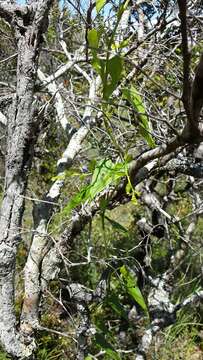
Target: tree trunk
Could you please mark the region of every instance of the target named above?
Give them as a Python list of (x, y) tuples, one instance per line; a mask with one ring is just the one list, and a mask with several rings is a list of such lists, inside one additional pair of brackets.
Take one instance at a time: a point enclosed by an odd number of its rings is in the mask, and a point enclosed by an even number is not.
[(34, 344), (32, 340), (26, 339), (25, 345), (25, 338), (16, 330), (15, 299), (15, 285), (14, 280), (15, 276), (16, 254), (21, 235), (22, 218), (24, 210), (24, 196), (26, 191), (28, 174), (31, 165), (33, 149), (37, 133), (37, 117), (34, 116), (34, 90), (38, 61), (39, 47), (42, 38), (41, 35), (46, 28), (47, 20), (47, 10), (49, 9), (50, 1), (39, 1), (36, 6), (22, 7), (22, 12), (13, 8), (12, 23), (14, 27), (18, 50), (17, 71), (16, 95), (10, 110), (8, 126), (7, 145), (7, 152), (5, 170), (5, 182), (4, 193), (0, 215), (0, 310), (0, 340), (6, 351), (15, 357), (22, 358), (26, 358), (30, 356), (34, 348)]

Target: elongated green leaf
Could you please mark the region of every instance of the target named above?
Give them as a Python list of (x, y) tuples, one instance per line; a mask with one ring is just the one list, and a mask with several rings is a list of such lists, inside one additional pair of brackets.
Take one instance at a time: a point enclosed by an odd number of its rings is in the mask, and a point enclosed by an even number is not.
[(98, 13), (101, 9), (102, 9), (106, 2), (106, 0), (96, 0), (96, 9)]
[(109, 356), (111, 356), (111, 359), (116, 360), (121, 360), (119, 355), (114, 349), (112, 345), (106, 341), (105, 337), (100, 333), (97, 333), (95, 336), (96, 343), (103, 349), (104, 349)]
[(98, 181), (101, 176), (103, 176), (108, 169), (109, 167), (110, 169), (112, 165), (112, 161), (111, 160), (103, 159), (102, 160), (98, 162), (95, 166), (95, 168), (92, 176), (91, 185), (93, 185)]
[(155, 147), (155, 143), (151, 135), (151, 133), (150, 135), (148, 131), (143, 125), (142, 123), (139, 128), (140, 128), (140, 133), (147, 142), (150, 147), (153, 148)]
[(128, 234), (128, 230), (123, 226), (119, 223), (114, 220), (109, 218), (110, 217), (105, 216), (105, 219), (111, 224), (114, 229), (125, 234), (125, 235)]
[(92, 62), (92, 66), (96, 72), (100, 75), (102, 82), (102, 83), (104, 82), (105, 74), (105, 60), (101, 59), (98, 58), (97, 53), (94, 49), (92, 52), (93, 58), (91, 64)]
[(73, 209), (79, 205), (85, 202), (88, 196), (89, 192), (89, 186), (86, 186), (71, 199), (70, 200), (67, 206), (63, 209), (63, 213), (64, 215), (68, 215), (72, 209)]
[(102, 160), (95, 169), (92, 179), (90, 191), (90, 196), (92, 200), (96, 195), (96, 194), (100, 192), (107, 186), (112, 182), (112, 174), (111, 170), (112, 168), (112, 164), (111, 160)]
[(117, 55), (107, 61), (106, 62), (106, 77), (107, 81), (104, 81), (103, 84), (103, 95), (104, 99), (108, 100), (108, 99), (112, 93), (116, 88), (121, 77), (123, 68), (123, 61), (121, 57)]
[(134, 300), (136, 302), (141, 306), (144, 311), (148, 312), (146, 303), (139, 288), (136, 284), (136, 281), (128, 269), (123, 265), (124, 266), (120, 267), (120, 271), (123, 277), (124, 281), (126, 285), (126, 289), (128, 293)]
[(121, 18), (123, 14), (123, 13), (127, 8), (130, 1), (131, 0), (127, 0), (119, 6), (117, 14), (117, 15), (119, 22)]
[(93, 174), (90, 188), (89, 193), (91, 200), (100, 192), (104, 190), (107, 186), (113, 183), (115, 184), (120, 177), (125, 176), (125, 165), (122, 163), (117, 164), (113, 164), (111, 160), (107, 160), (105, 159), (98, 163)]
[(108, 71), (112, 79), (112, 81), (115, 85), (119, 81), (121, 77), (121, 73), (123, 68), (123, 61), (121, 57), (117, 55), (115, 56), (109, 60), (108, 65)]
[(97, 49), (99, 44), (99, 38), (98, 33), (96, 29), (90, 29), (92, 30), (88, 31), (88, 42), (89, 46), (93, 49)]
[(149, 145), (152, 148), (156, 146), (156, 145), (150, 133), (150, 129), (148, 120), (143, 102), (141, 97), (133, 86), (129, 89), (125, 88), (124, 90), (123, 88), (123, 94), (124, 96), (135, 109), (139, 114), (138, 117), (139, 118), (141, 122), (140, 127), (140, 132)]
[(141, 292), (139, 288), (140, 287), (135, 286), (131, 288), (128, 288), (128, 291), (129, 293), (135, 301), (136, 302), (143, 308), (143, 310), (147, 311), (147, 307)]
[(120, 163), (114, 164), (111, 160), (103, 159), (96, 166), (92, 178), (91, 184), (85, 187), (79, 192), (70, 200), (68, 205), (64, 208), (63, 213), (68, 215), (71, 210), (75, 207), (85, 202), (86, 201), (90, 201), (94, 199), (96, 195), (104, 190), (108, 185), (112, 184), (116, 184), (120, 178), (126, 175), (126, 167), (125, 163)]

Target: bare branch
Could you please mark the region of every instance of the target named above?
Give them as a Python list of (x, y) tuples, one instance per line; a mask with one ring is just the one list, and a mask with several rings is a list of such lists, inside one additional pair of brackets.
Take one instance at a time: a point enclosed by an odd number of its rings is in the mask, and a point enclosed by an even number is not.
[(190, 69), (190, 60), (191, 56), (188, 45), (188, 39), (187, 18), (187, 1), (185, 0), (178, 0), (179, 12), (181, 23), (182, 46), (183, 66), (183, 102), (184, 106), (188, 119), (191, 124), (193, 124), (192, 114), (191, 109), (191, 90)]
[[(192, 110), (193, 120), (195, 123), (197, 127), (198, 125), (198, 121), (203, 104), (203, 54), (201, 54), (201, 56), (195, 72), (195, 77), (193, 81), (192, 90)], [(201, 136), (203, 136), (203, 129), (201, 128), (200, 127)]]

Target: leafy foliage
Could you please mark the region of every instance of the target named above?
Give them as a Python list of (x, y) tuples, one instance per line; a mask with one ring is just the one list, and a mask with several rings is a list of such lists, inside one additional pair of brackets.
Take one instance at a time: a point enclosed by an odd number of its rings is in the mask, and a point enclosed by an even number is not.
[(71, 199), (68, 205), (64, 210), (67, 214), (74, 208), (79, 205), (84, 203), (84, 202), (93, 200), (93, 199), (107, 187), (111, 184), (116, 184), (120, 178), (126, 175), (126, 168), (125, 163), (121, 163), (113, 164), (111, 160), (103, 159), (95, 166), (95, 168), (90, 185), (85, 186), (84, 188)]
[(147, 312), (147, 306), (140, 290), (136, 284), (136, 282), (133, 276), (127, 268), (123, 265), (120, 269), (126, 288), (127, 291), (130, 296), (140, 305), (143, 310)]
[(155, 143), (150, 133), (150, 129), (149, 124), (144, 105), (143, 104), (141, 97), (137, 92), (135, 88), (132, 85), (131, 89), (126, 89), (128, 88), (123, 89), (123, 93), (124, 97), (128, 100), (137, 112), (138, 113), (138, 117), (141, 123), (140, 126), (140, 132), (144, 139), (145, 139), (151, 148), (155, 147)]

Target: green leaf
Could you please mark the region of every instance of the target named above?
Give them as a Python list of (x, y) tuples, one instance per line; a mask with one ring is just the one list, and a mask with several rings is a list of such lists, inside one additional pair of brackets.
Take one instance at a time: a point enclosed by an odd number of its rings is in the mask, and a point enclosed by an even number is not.
[(129, 195), (133, 194), (132, 193), (132, 186), (130, 182), (128, 182), (125, 189), (126, 190), (126, 194)]
[(117, 55), (115, 56), (109, 60), (108, 65), (108, 71), (112, 79), (113, 84), (114, 83), (117, 83), (120, 79), (121, 78), (121, 74), (123, 67), (123, 61), (121, 57)]
[(126, 286), (126, 289), (128, 293), (134, 300), (136, 302), (140, 305), (145, 312), (148, 312), (147, 306), (141, 292), (139, 288), (136, 284), (136, 281), (134, 277), (126, 267), (124, 264), (121, 268), (120, 266), (120, 271), (121, 273)]
[(126, 0), (124, 3), (119, 6), (117, 14), (118, 19), (120, 20), (123, 14), (123, 13), (127, 8), (129, 4), (130, 0)]
[(116, 88), (120, 79), (121, 79), (123, 67), (123, 59), (119, 56), (117, 55), (112, 58), (108, 60), (99, 59), (95, 50), (92, 50), (93, 59), (92, 60), (92, 65), (95, 70), (100, 76), (102, 81), (103, 89), (103, 96), (105, 100), (109, 100), (108, 99), (112, 93)]
[(120, 357), (114, 349), (112, 345), (106, 341), (105, 337), (100, 333), (97, 333), (95, 336), (96, 343), (103, 349), (105, 350), (107, 354), (112, 358), (110, 359), (117, 360), (121, 360)]
[(132, 192), (131, 202), (135, 205), (137, 205), (138, 202), (136, 196), (135, 197), (135, 192)]
[(122, 41), (119, 43), (115, 43), (111, 45), (112, 50), (117, 50), (127, 47), (129, 43), (129, 39), (126, 39)]
[(128, 230), (123, 226), (119, 223), (114, 220), (109, 218), (110, 217), (105, 216), (105, 219), (110, 222), (110, 223), (114, 229), (119, 231), (127, 235), (128, 234)]
[(115, 184), (120, 177), (125, 176), (125, 166), (123, 163), (113, 164), (111, 160), (109, 160), (103, 159), (105, 160), (101, 160), (95, 168), (90, 186), (89, 194), (91, 199), (92, 200), (99, 192), (103, 191), (106, 187), (112, 183), (114, 183)]
[(135, 286), (127, 289), (129, 293), (135, 301), (136, 302), (142, 307), (144, 311), (147, 311), (147, 307), (141, 292), (139, 288), (140, 287)]
[(147, 129), (142, 125), (144, 124), (141, 124), (139, 128), (140, 129), (140, 133), (146, 141), (151, 148), (154, 148), (156, 145), (151, 135)]
[(89, 162), (88, 169), (90, 172), (93, 172), (96, 166), (97, 162), (95, 158), (93, 159)]
[(126, 164), (130, 163), (133, 159), (133, 156), (130, 154), (125, 154), (125, 157), (124, 157)]
[(139, 118), (141, 122), (140, 127), (140, 132), (141, 134), (147, 142), (150, 147), (155, 147), (156, 145), (150, 133), (150, 129), (148, 120), (143, 102), (141, 97), (138, 93), (136, 89), (132, 86), (130, 89), (124, 88), (123, 90), (123, 94), (124, 96), (135, 109), (139, 114), (138, 113), (138, 118)]
[(139, 195), (139, 193), (134, 189), (132, 185), (129, 177), (127, 175), (127, 179), (128, 181), (125, 188), (126, 194), (131, 196), (131, 202), (135, 205), (137, 205), (137, 199)]
[(123, 68), (123, 59), (119, 56), (117, 55), (106, 61), (106, 77), (103, 78), (108, 80), (107, 81), (103, 81), (103, 95), (104, 99), (108, 100), (108, 99), (112, 93), (116, 88), (121, 77)]
[(66, 207), (65, 206), (62, 212), (65, 215), (69, 215), (70, 211), (82, 203), (84, 203), (86, 200), (88, 196), (88, 194), (89, 186), (86, 186), (71, 199)]
[(88, 42), (89, 46), (93, 49), (97, 49), (99, 44), (99, 38), (98, 33), (96, 29), (92, 29), (88, 31)]
[(101, 59), (99, 59), (95, 50), (92, 50), (92, 52), (93, 58), (91, 64), (92, 62), (92, 66), (95, 70), (100, 76), (103, 84), (104, 81), (105, 73), (105, 60)]
[(118, 163), (114, 164), (111, 160), (103, 159), (95, 166), (95, 168), (90, 185), (86, 186), (71, 199), (68, 204), (63, 210), (63, 214), (68, 215), (72, 209), (85, 202), (86, 201), (90, 201), (94, 199), (96, 195), (103, 191), (108, 185), (112, 184), (116, 184), (120, 178), (126, 175), (126, 167), (125, 163)]
[(102, 9), (106, 2), (106, 0), (96, 0), (96, 7), (97, 13)]
[(88, 355), (89, 356), (86, 356), (84, 360), (92, 360), (93, 359), (92, 356)]

